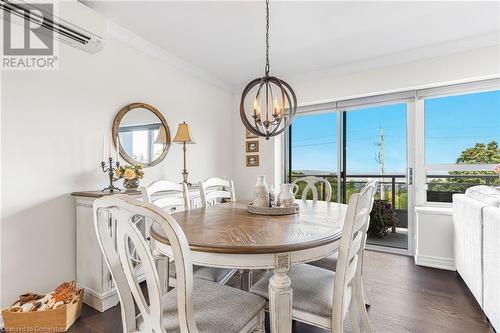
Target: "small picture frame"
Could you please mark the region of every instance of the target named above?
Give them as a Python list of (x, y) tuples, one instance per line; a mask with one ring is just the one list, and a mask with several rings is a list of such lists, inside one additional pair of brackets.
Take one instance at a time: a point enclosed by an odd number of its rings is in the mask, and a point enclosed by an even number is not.
[(247, 139), (251, 139), (258, 138), (258, 136), (254, 134), (247, 129), (246, 130), (246, 137)]
[(259, 151), (259, 141), (257, 140), (253, 140), (251, 141), (247, 141), (246, 144), (246, 153), (258, 153)]
[(247, 155), (246, 158), (246, 166), (249, 167), (255, 167), (259, 166), (259, 155)]

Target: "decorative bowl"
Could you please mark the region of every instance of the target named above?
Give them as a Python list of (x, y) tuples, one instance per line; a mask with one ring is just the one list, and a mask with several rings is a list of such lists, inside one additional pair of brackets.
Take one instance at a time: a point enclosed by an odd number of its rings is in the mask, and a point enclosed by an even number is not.
[(278, 216), (281, 215), (290, 215), (295, 214), (299, 212), (299, 205), (295, 203), (292, 207), (275, 207), (277, 206), (269, 207), (257, 207), (255, 206), (251, 203), (249, 203), (247, 207), (247, 211), (250, 213), (260, 215)]

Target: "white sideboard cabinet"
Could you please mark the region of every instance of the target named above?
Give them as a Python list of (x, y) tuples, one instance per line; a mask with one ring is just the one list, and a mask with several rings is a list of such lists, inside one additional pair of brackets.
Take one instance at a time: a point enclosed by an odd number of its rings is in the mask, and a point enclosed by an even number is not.
[[(101, 312), (102, 312), (118, 304), (119, 300), (112, 278), (100, 249), (94, 229), (93, 212), (93, 204), (95, 200), (106, 195), (119, 194), (126, 194), (141, 200), (142, 198), (140, 191), (132, 191), (111, 193), (98, 191), (85, 191), (83, 192), (75, 192), (71, 194), (75, 199), (76, 215), (76, 264), (77, 274), (76, 278), (78, 287), (85, 289), (83, 302)], [(190, 187), (190, 201), (191, 207), (196, 207), (200, 205), (200, 199), (197, 187)], [(137, 216), (135, 221), (139, 229), (146, 236), (146, 224), (142, 216)], [(137, 264), (137, 277), (139, 281), (144, 281), (144, 273), (140, 264)], [(109, 226), (109, 231), (111, 235), (115, 235), (112, 219), (110, 217)], [(160, 195), (169, 196), (168, 192)]]
[[(93, 214), (93, 204), (96, 199), (109, 194), (98, 191), (90, 191), (86, 192), (75, 192), (71, 195), (75, 197), (76, 213), (76, 254), (77, 284), (79, 288), (84, 288), (84, 302), (99, 311), (102, 312), (118, 304), (119, 300), (111, 276), (101, 252), (94, 229)], [(135, 191), (126, 193), (139, 199), (141, 198), (140, 191)], [(143, 273), (138, 266), (138, 275), (139, 281), (143, 279)], [(114, 234), (112, 222), (110, 218), (109, 226), (111, 235)], [(140, 225), (145, 225), (139, 221)]]

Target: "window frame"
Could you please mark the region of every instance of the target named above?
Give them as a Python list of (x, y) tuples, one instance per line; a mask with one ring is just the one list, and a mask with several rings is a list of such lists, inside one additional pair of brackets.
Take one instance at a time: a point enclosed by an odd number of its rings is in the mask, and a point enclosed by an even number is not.
[(147, 164), (154, 160), (154, 141), (155, 139), (152, 133), (156, 130), (160, 130), (163, 124), (159, 123), (147, 123), (147, 124), (124, 126), (123, 126), (118, 129), (118, 137), (120, 133), (133, 133), (136, 131), (147, 131), (148, 143), (147, 152), (149, 161), (145, 162)]
[(416, 185), (415, 189), (416, 195), (416, 206), (452, 207), (452, 203), (446, 202), (436, 202), (427, 200), (427, 172), (432, 171), (493, 171), (497, 164), (459, 164), (455, 163), (443, 164), (439, 164), (426, 163), (425, 158), (425, 99), (465, 95), (484, 92), (496, 91), (500, 90), (500, 78), (483, 80), (457, 84), (418, 90), (416, 92), (415, 96), (416, 116), (415, 120), (416, 138), (416, 153), (415, 174)]
[[(327, 110), (331, 112), (337, 112), (337, 134), (338, 138), (337, 157), (337, 173), (338, 184), (342, 184), (342, 163), (343, 159), (342, 144), (342, 115), (344, 111), (382, 104), (390, 104), (407, 100), (407, 140), (408, 144), (407, 155), (408, 213), (408, 249), (400, 253), (413, 254), (415, 249), (414, 238), (414, 211), (417, 206), (446, 207), (451, 207), (451, 203), (427, 202), (427, 172), (439, 170), (454, 171), (464, 171), (491, 170), (495, 169), (495, 164), (425, 164), (425, 148), (424, 99), (429, 98), (468, 94), (489, 91), (500, 90), (500, 76), (496, 75), (472, 80), (409, 89), (396, 90), (385, 93), (360, 96), (349, 98), (342, 98), (325, 102), (308, 104), (299, 106), (297, 115), (318, 113)], [(285, 153), (280, 155), (283, 159), (284, 173), (283, 178), (285, 182), (289, 181), (291, 161), (291, 137), (288, 128), (282, 146)], [(337, 198), (342, 198), (341, 186), (337, 187)]]

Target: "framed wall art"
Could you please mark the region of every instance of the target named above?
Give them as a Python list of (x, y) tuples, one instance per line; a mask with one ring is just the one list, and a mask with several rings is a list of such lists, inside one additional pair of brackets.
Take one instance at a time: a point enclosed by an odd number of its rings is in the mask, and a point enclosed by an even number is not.
[(246, 158), (246, 166), (249, 167), (255, 167), (259, 166), (259, 155), (247, 155)]
[(247, 141), (246, 144), (246, 153), (258, 153), (259, 151), (259, 141), (257, 140), (253, 140), (251, 141)]

